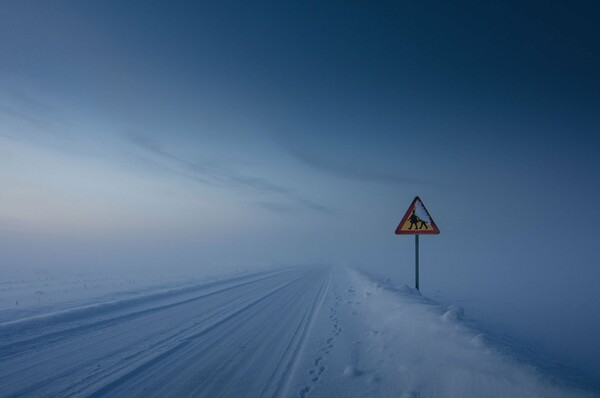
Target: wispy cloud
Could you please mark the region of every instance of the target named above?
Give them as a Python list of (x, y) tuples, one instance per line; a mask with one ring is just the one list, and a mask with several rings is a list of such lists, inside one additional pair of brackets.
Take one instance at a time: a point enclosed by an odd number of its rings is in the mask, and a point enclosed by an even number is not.
[(18, 110), (12, 107), (0, 105), (0, 115), (6, 118), (18, 119), (24, 121), (33, 125), (38, 128), (42, 128), (46, 129), (52, 125), (46, 120), (37, 116), (32, 113)]
[(57, 126), (64, 126), (66, 122), (59, 114), (58, 109), (51, 104), (26, 93), (24, 91), (12, 88), (0, 87), (0, 117), (6, 119), (18, 120), (26, 123), (45, 133), (52, 133), (56, 134), (58, 131)]
[(428, 182), (418, 179), (412, 178), (367, 167), (361, 162), (354, 158), (349, 161), (345, 161), (341, 162), (338, 160), (326, 158), (318, 155), (313, 151), (308, 150), (298, 145), (293, 145), (290, 143), (280, 143), (281, 147), (298, 160), (307, 165), (322, 172), (344, 178), (363, 181), (393, 184), (423, 184)]
[(255, 205), (261, 208), (265, 209), (274, 213), (285, 214), (290, 214), (294, 213), (298, 209), (293, 206), (279, 202), (261, 201), (257, 201), (259, 202), (254, 202)]
[(5, 134), (0, 134), (0, 138), (5, 139), (11, 140), (14, 141), (21, 141), (15, 137)]
[(215, 162), (190, 161), (169, 151), (157, 141), (137, 133), (129, 133), (128, 138), (135, 145), (167, 162), (170, 167), (165, 167), (164, 169), (203, 184), (225, 186), (235, 189), (249, 189), (257, 193), (271, 195), (279, 200), (283, 200), (283, 203), (271, 200), (254, 202), (258, 207), (278, 213), (290, 213), (296, 208), (304, 208), (323, 213), (331, 213), (331, 208), (306, 198), (295, 190), (291, 188), (271, 181), (262, 177), (247, 175), (221, 163)]

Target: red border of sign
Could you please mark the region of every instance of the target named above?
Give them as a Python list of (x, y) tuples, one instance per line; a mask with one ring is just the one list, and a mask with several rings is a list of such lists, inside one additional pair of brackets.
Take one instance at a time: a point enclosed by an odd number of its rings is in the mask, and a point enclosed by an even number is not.
[[(405, 214), (400, 223), (396, 229), (395, 234), (399, 235), (404, 234), (439, 234), (440, 232), (439, 228), (438, 228), (433, 219), (430, 215), (423, 202), (418, 196), (416, 196), (407, 210)], [(432, 229), (423, 231), (423, 230), (406, 231), (402, 231), (401, 228), (410, 216), (411, 210), (415, 205), (417, 200), (420, 201), (423, 206), (423, 208), (429, 217), (431, 221), (431, 225)]]

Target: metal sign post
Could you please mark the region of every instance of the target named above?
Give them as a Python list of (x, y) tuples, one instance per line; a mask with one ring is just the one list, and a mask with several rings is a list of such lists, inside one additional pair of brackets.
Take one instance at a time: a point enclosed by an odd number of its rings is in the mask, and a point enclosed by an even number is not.
[(419, 236), (417, 233), (415, 236), (415, 287), (418, 291), (419, 289)]
[(439, 229), (431, 217), (420, 198), (416, 196), (395, 231), (396, 234), (411, 234), (415, 235), (415, 288), (419, 291), (419, 235), (424, 234), (438, 234), (440, 233)]

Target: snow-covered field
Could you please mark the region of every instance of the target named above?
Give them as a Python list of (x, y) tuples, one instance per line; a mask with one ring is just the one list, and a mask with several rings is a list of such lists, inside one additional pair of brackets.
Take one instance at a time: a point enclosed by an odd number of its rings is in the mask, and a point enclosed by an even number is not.
[(133, 280), (87, 280), (81, 289), (82, 276), (74, 276), (72, 280), (41, 275), (37, 281), (24, 280), (2, 285), (0, 315), (0, 396), (145, 396), (269, 397), (584, 397), (594, 395), (564, 381), (558, 375), (539, 370), (520, 349), (511, 349), (464, 320), (459, 308), (448, 308), (428, 300), (410, 288), (396, 288), (383, 281), (353, 270), (332, 268), (293, 268), (289, 269), (241, 273), (212, 279), (176, 278), (168, 283), (150, 277), (139, 283)]
[(76, 268), (42, 268), (38, 269), (16, 268), (4, 268), (0, 268), (0, 322), (56, 312), (70, 308), (81, 307), (92, 304), (113, 302), (130, 297), (154, 294), (160, 291), (194, 285), (207, 281), (213, 281), (235, 275), (242, 274), (242, 270), (230, 270), (228, 274), (217, 270), (212, 272), (191, 270), (179, 271), (160, 269), (124, 269), (108, 268), (104, 269)]

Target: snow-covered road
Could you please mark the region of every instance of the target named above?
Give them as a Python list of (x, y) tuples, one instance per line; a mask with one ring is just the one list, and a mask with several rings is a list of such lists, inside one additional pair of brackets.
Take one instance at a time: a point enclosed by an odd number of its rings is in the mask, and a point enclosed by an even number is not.
[(0, 396), (109, 396), (300, 397), (356, 397), (371, 396), (394, 397), (566, 397), (587, 395), (538, 373), (536, 369), (506, 357), (487, 345), (485, 338), (461, 323), (459, 311), (439, 308), (409, 289), (402, 291), (391, 289), (357, 272), (343, 269), (299, 268), (244, 275), (60, 311), (30, 318), (0, 323)]

